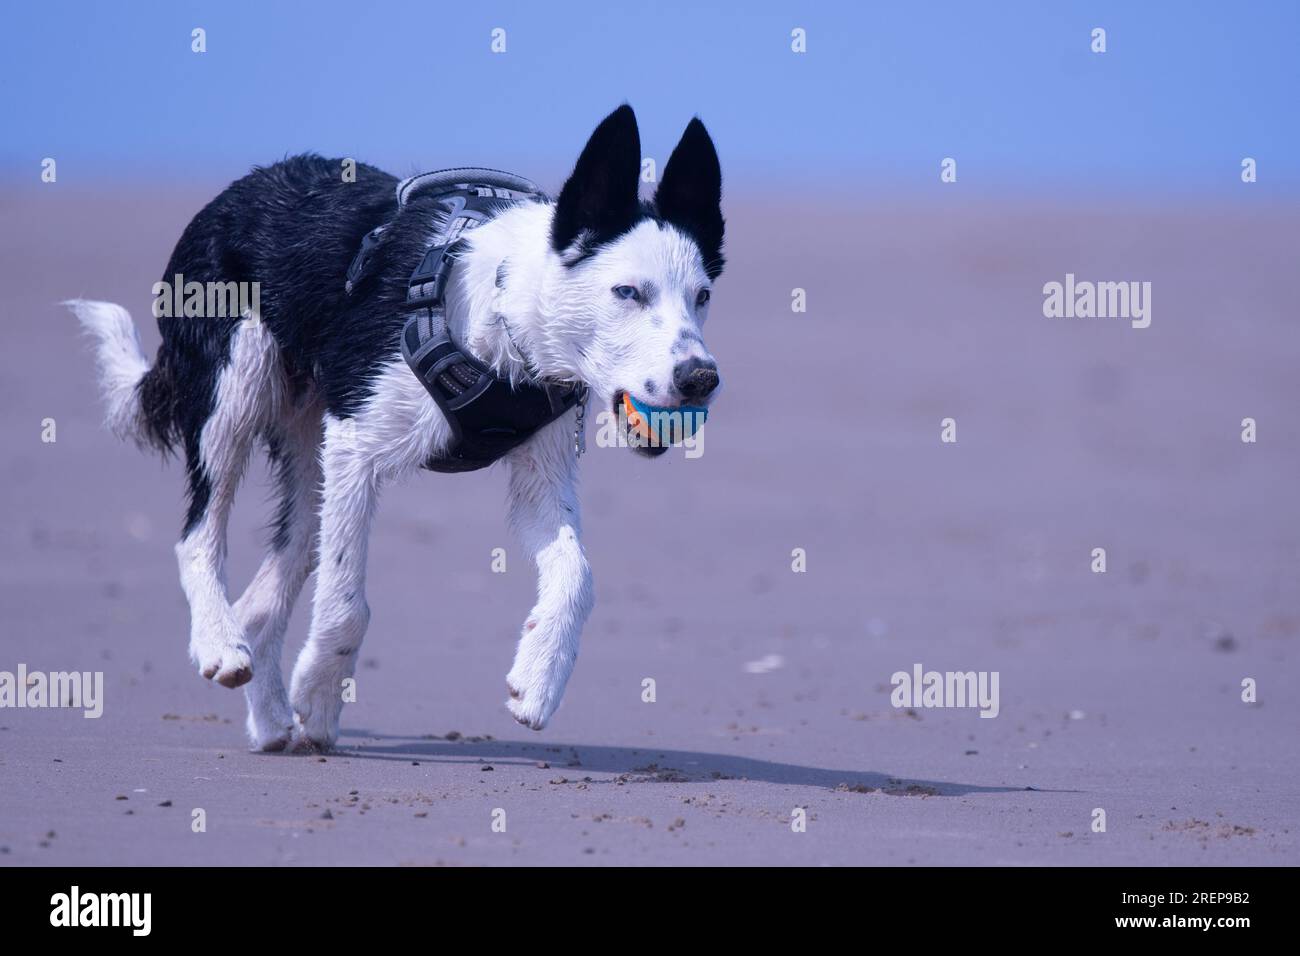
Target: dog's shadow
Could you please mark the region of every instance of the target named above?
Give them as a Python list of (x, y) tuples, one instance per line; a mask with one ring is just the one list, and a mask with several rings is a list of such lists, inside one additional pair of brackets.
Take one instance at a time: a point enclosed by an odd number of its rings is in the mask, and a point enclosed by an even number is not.
[[(567, 783), (616, 784), (620, 782), (653, 783), (704, 783), (721, 780), (736, 780), (857, 792), (875, 792), (899, 796), (959, 796), (982, 793), (1047, 792), (1035, 787), (993, 787), (954, 782), (901, 778), (873, 771), (820, 768), (733, 755), (654, 748), (636, 748), (578, 744), (498, 740), (488, 737), (458, 737), (454, 739), (377, 734), (363, 729), (343, 730), (343, 737), (354, 739), (356, 743), (339, 742), (338, 755), (360, 759), (531, 766), (545, 765), (551, 776)], [(593, 773), (609, 776), (587, 779)]]

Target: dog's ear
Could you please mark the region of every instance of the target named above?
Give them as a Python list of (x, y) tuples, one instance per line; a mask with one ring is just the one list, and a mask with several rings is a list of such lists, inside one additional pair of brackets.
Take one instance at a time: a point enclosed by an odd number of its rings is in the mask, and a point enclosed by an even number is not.
[(563, 251), (585, 232), (593, 245), (612, 239), (632, 226), (639, 216), (639, 178), (641, 158), (639, 134), (635, 114), (629, 105), (623, 104), (603, 120), (592, 134), (559, 196), (552, 225), (551, 242), (556, 251)]
[(713, 279), (721, 272), (724, 261), (722, 253), (725, 226), (720, 206), (721, 196), (721, 169), (715, 146), (704, 125), (697, 117), (691, 120), (670, 157), (655, 195), (655, 204), (660, 217), (692, 237), (700, 248), (708, 275)]

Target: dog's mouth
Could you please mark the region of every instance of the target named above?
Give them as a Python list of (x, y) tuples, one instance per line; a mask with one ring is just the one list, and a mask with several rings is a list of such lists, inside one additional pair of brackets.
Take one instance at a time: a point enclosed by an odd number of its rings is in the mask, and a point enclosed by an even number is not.
[(647, 457), (656, 457), (667, 451), (669, 447), (689, 439), (707, 419), (707, 408), (691, 406), (677, 406), (673, 407), (655, 406), (637, 399), (625, 390), (617, 390), (612, 401), (613, 409), (629, 447)]

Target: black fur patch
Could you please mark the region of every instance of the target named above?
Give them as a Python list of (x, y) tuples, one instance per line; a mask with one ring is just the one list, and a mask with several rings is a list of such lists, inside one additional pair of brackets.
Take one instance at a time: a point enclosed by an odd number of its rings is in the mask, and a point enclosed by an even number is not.
[[(354, 414), (371, 390), (376, 372), (399, 354), (398, 341), (403, 319), (397, 309), (405, 300), (408, 278), (421, 258), (435, 211), (432, 201), (415, 199), (385, 232), (370, 267), (349, 296), (344, 287), (346, 271), (366, 232), (396, 216), (396, 177), (364, 164), (357, 166), (355, 183), (342, 181), (342, 161), (304, 154), (252, 172), (227, 188), (194, 217), (181, 236), (162, 279), (168, 284), (179, 272), (186, 282), (258, 282), (262, 320), (275, 339), (292, 388), (314, 380), (332, 414), (341, 418)], [(190, 505), (186, 520), (187, 533), (202, 517), (211, 491), (199, 457), (200, 434), (212, 410), (219, 375), (229, 362), (231, 338), (239, 318), (159, 318), (162, 342), (154, 365), (138, 386), (149, 437), (164, 452), (183, 448), (188, 465)]]
[(712, 279), (721, 274), (725, 261), (722, 253), (725, 225), (721, 212), (721, 172), (717, 154), (709, 134), (698, 117), (691, 120), (670, 158), (652, 202), (639, 200), (640, 144), (635, 115), (626, 103), (607, 117), (594, 131), (558, 198), (551, 238), (553, 248), (564, 255), (564, 264), (571, 268), (593, 257), (605, 246), (646, 221), (672, 225), (694, 241), (700, 251), (706, 274)]
[(700, 249), (706, 273), (712, 280), (721, 273), (725, 262), (722, 252), (725, 224), (721, 211), (721, 170), (715, 147), (704, 125), (697, 117), (691, 120), (666, 165), (654, 199), (658, 216), (691, 237)]
[(557, 199), (551, 234), (552, 247), (561, 253), (580, 243), (579, 258), (584, 258), (587, 251), (605, 244), (632, 228), (641, 219), (641, 207), (638, 194), (641, 157), (639, 133), (634, 112), (629, 105), (623, 104), (600, 123), (590, 137)]
[(272, 428), (264, 436), (268, 458), (271, 463), (279, 497), (270, 527), (271, 535), (270, 541), (272, 549), (278, 552), (285, 549), (290, 541), (295, 503), (299, 492), (295, 472), (295, 463), (285, 453), (284, 444), (278, 431)]

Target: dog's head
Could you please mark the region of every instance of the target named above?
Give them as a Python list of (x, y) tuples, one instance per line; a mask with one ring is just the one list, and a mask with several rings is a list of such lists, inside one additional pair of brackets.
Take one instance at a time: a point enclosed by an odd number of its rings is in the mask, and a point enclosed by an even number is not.
[[(699, 118), (691, 120), (665, 167), (652, 200), (642, 202), (639, 192), (642, 159), (637, 121), (631, 107), (623, 104), (594, 130), (556, 202), (549, 240), (561, 264), (558, 293), (551, 302), (567, 314), (561, 325), (572, 338), (572, 362), (592, 391), (613, 410), (702, 410), (712, 401), (720, 382), (716, 363), (702, 337), (714, 283), (723, 268), (724, 221), (721, 212), (721, 171), (714, 144)], [(648, 455), (660, 454), (668, 445), (657, 442), (632, 441), (631, 446)]]

